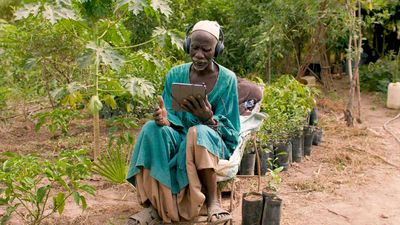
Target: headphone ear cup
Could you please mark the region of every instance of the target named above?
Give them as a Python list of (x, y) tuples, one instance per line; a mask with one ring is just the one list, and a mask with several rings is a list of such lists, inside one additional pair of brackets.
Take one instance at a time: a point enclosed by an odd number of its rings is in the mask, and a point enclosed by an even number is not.
[(218, 56), (222, 55), (224, 49), (224, 45), (223, 42), (219, 41), (218, 42), (215, 48), (215, 52), (214, 57), (218, 57)]
[(183, 47), (184, 51), (188, 54), (190, 53), (190, 46), (191, 38), (187, 37), (186, 37), (183, 43)]

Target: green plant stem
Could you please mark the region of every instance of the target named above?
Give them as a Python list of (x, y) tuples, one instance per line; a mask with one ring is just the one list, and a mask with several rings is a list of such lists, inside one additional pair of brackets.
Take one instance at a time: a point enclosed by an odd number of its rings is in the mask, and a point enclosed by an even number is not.
[[(39, 225), (41, 221), (42, 221), (54, 213), (58, 210), (59, 206), (57, 207), (56, 207), (48, 214), (44, 216), (40, 219), (39, 223)], [(63, 199), (62, 204), (59, 205), (61, 205), (65, 203), (66, 199), (67, 199), (71, 196), (73, 192), (72, 191)]]
[(115, 47), (112, 49), (126, 49), (139, 47), (154, 41), (155, 39), (156, 38), (151, 38), (150, 40), (143, 42), (139, 44), (129, 46)]
[(50, 188), (46, 195), (45, 199), (43, 203), (43, 208), (42, 208), (40, 217), (44, 217), (43, 216), (45, 210), (45, 207), (47, 203), (49, 195), (51, 191)]
[(35, 217), (33, 213), (29, 208), (24, 202), (25, 201), (23, 201), (18, 197), (15, 198), (25, 207), (25, 208), (32, 217)]
[[(100, 137), (99, 113), (97, 110), (94, 114), (93, 122), (94, 142), (94, 159), (96, 160), (98, 156), (100, 151), (99, 148), (99, 135)], [(99, 68), (100, 64), (99, 59), (99, 53), (100, 52), (96, 51), (95, 71), (95, 95), (98, 96), (99, 90)], [(97, 47), (99, 43), (99, 38), (94, 37)], [(97, 26), (95, 26), (94, 31), (94, 36), (96, 35), (97, 31)]]

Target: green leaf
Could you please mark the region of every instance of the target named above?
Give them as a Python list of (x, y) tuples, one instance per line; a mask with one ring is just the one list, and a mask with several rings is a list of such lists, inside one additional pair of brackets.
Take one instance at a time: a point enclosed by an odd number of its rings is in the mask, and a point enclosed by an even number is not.
[(80, 194), (77, 192), (73, 192), (72, 195), (74, 200), (77, 205), (81, 204), (80, 203)]
[(87, 208), (87, 202), (84, 196), (82, 196), (81, 194), (80, 199), (82, 203), (82, 208), (85, 209)]
[(37, 190), (36, 195), (36, 202), (40, 204), (41, 202), (42, 204), (43, 199), (47, 192), (50, 188), (50, 186), (48, 185), (46, 186), (41, 187)]
[(2, 217), (0, 223), (2, 225), (6, 225), (9, 220), (10, 220), (12, 214), (20, 204), (19, 202), (18, 204), (17, 204), (13, 206), (8, 206), (6, 210), (6, 212)]
[(81, 186), (80, 189), (83, 190), (88, 193), (92, 195), (95, 195), (95, 188), (89, 185), (85, 184)]
[(9, 198), (0, 198), (0, 205), (3, 205), (8, 204)]
[(103, 106), (97, 95), (95, 95), (91, 97), (88, 107), (89, 111), (93, 114), (97, 113), (98, 112), (102, 109)]
[(117, 104), (113, 96), (109, 95), (107, 95), (103, 97), (104, 102), (108, 105), (113, 109), (116, 109), (117, 108)]
[(65, 194), (63, 192), (59, 192), (54, 198), (53, 196), (53, 210), (55, 211), (59, 211), (57, 212), (61, 215), (64, 210), (65, 204)]

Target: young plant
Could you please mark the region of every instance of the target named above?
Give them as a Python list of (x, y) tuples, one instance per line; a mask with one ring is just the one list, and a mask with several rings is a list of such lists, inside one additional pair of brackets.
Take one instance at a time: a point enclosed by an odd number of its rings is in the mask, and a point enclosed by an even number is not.
[(35, 131), (38, 132), (41, 128), (41, 127), (45, 125), (54, 137), (59, 129), (64, 136), (68, 133), (70, 123), (72, 120), (80, 117), (80, 112), (69, 109), (64, 109), (58, 108), (51, 111), (38, 113), (33, 117), (37, 119), (37, 123), (35, 125)]
[(99, 157), (94, 163), (93, 171), (104, 177), (110, 181), (114, 183), (120, 184), (126, 182), (126, 179), (129, 166), (129, 161), (130, 151), (133, 147), (134, 143), (134, 138), (129, 130), (131, 128), (137, 128), (138, 126), (135, 118), (127, 117), (115, 117), (107, 120), (107, 126), (110, 126), (109, 131), (110, 129), (109, 135), (110, 139), (108, 147), (105, 152), (101, 153)]
[[(279, 190), (280, 185), (282, 181), (280, 174), (282, 172), (283, 168), (283, 166), (279, 166), (277, 162), (279, 156), (276, 158), (270, 158), (268, 159), (268, 163), (269, 163), (271, 168), (274, 168), (272, 169), (268, 169), (268, 172), (271, 176), (271, 178), (268, 183), (268, 187), (275, 192), (278, 192)], [(280, 152), (279, 154), (281, 154)]]
[(28, 224), (36, 225), (41, 223), (48, 217), (57, 212), (61, 215), (63, 213), (65, 205), (67, 199), (72, 196), (76, 204), (81, 206), (85, 210), (87, 207), (86, 198), (81, 194), (85, 192), (94, 195), (96, 190), (91, 186), (83, 183), (82, 180), (86, 178), (90, 175), (91, 162), (86, 156), (86, 151), (82, 150), (62, 152), (56, 161), (52, 161), (43, 159), (36, 155), (20, 155), (13, 153), (3, 153), (2, 163), (0, 165), (0, 181), (1, 185), (0, 194), (0, 204), (6, 207), (6, 211), (1, 220), (1, 224), (6, 224), (10, 219), (12, 214), (15, 213)]

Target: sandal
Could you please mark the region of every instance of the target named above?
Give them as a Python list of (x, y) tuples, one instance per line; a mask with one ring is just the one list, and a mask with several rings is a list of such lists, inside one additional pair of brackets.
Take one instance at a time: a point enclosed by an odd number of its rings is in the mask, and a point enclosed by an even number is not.
[(139, 212), (129, 217), (129, 218), (126, 224), (124, 225), (150, 225), (157, 224), (160, 222), (160, 218), (156, 210), (151, 206), (147, 208), (145, 208)]
[[(232, 217), (230, 213), (222, 208), (218, 205), (210, 205), (212, 206), (208, 207), (208, 219), (209, 225), (226, 224), (228, 223), (226, 222), (232, 222)], [(213, 216), (217, 218), (218, 218), (218, 216), (222, 216), (223, 214), (224, 216), (220, 218), (215, 221), (211, 222), (211, 218), (212, 220)]]

